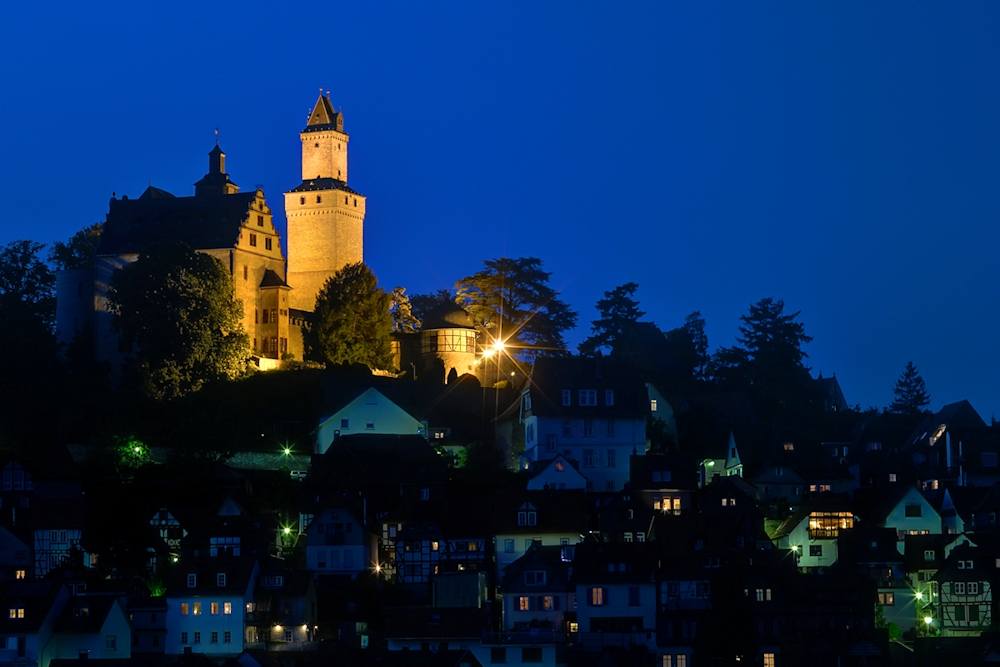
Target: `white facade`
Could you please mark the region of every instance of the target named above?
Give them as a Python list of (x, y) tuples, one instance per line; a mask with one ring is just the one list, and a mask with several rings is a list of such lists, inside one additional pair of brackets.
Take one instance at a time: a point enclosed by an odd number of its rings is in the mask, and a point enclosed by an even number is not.
[(317, 429), (316, 445), (318, 454), (323, 454), (328, 450), (335, 437), (335, 432), (339, 431), (340, 435), (362, 434), (403, 435), (417, 435), (423, 432), (423, 424), (399, 407), (374, 388), (368, 388), (352, 401), (332, 415), (323, 420)]

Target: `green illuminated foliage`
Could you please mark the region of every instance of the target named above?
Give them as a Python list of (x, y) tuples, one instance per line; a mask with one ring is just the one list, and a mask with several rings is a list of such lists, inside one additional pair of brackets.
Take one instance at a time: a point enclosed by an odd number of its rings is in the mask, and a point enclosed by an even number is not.
[(312, 360), (328, 364), (363, 364), (373, 369), (387, 369), (391, 367), (390, 334), (392, 323), (390, 312), (391, 297), (378, 285), (377, 278), (368, 266), (360, 262), (345, 266), (326, 282), (317, 296), (313, 325), (307, 336), (309, 354)]

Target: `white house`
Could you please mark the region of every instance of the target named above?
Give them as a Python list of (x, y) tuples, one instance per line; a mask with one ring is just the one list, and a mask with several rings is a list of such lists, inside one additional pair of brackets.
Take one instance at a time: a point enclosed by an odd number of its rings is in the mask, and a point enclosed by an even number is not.
[(424, 425), (377, 390), (370, 387), (333, 414), (322, 420), (316, 431), (316, 453), (321, 454), (325, 453), (337, 435), (363, 434), (404, 435), (415, 435), (423, 433)]

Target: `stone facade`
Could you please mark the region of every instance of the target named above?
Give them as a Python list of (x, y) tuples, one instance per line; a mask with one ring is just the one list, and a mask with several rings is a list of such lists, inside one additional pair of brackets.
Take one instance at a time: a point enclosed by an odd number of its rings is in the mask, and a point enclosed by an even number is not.
[(316, 297), (326, 280), (344, 265), (363, 261), (363, 228), (367, 199), (347, 185), (347, 149), (349, 138), (343, 131), (343, 114), (334, 111), (329, 99), (321, 94), (305, 128), (300, 134), (302, 145), (302, 184), (285, 194), (285, 206), (288, 226), (288, 281), (295, 288), (291, 295), (291, 308), (307, 311), (314, 310)]

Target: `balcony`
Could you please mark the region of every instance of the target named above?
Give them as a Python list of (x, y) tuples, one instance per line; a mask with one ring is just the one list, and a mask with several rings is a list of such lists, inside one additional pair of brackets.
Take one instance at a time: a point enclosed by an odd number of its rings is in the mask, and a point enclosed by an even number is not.
[(840, 528), (808, 528), (809, 540), (833, 540), (838, 538), (839, 534)]

